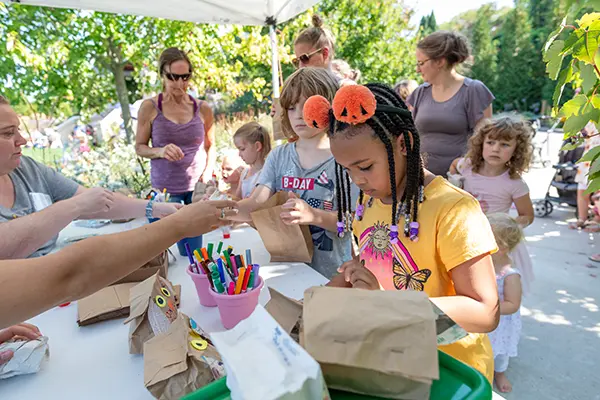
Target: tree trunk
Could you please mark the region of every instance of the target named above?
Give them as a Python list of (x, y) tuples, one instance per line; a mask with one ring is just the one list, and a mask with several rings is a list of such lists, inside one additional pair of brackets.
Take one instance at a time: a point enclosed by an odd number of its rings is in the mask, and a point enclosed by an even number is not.
[(112, 38), (108, 38), (108, 52), (110, 60), (110, 68), (114, 76), (117, 95), (121, 108), (124, 127), (126, 134), (126, 143), (131, 144), (133, 134), (132, 129), (132, 123), (131, 114), (129, 106), (128, 90), (127, 90), (125, 78), (124, 65), (125, 65), (120, 47), (113, 42)]

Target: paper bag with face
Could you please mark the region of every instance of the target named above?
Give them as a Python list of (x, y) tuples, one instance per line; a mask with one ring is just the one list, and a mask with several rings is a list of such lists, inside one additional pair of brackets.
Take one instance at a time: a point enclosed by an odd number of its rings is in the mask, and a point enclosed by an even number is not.
[(282, 210), (281, 206), (287, 202), (289, 194), (286, 192), (278, 192), (263, 204), (260, 209), (251, 214), (252, 221), (263, 241), (265, 247), (271, 256), (271, 262), (298, 262), (311, 263), (314, 250), (312, 237), (309, 227), (305, 225), (286, 225), (280, 217)]
[(374, 291), (355, 289), (321, 287), (306, 290), (304, 300), (303, 324), (304, 330), (302, 338), (304, 347), (320, 364), (328, 387), (377, 397), (397, 399), (428, 399), (432, 380), (439, 379), (435, 316), (427, 296), (423, 292), (405, 291)]
[(199, 389), (215, 380), (225, 376), (225, 370), (220, 356), (205, 333), (199, 329), (195, 321), (181, 312), (178, 317), (164, 334), (160, 334), (149, 340), (144, 345), (144, 384), (154, 397), (161, 400), (177, 400), (186, 395)]
[(178, 313), (177, 305), (178, 301), (173, 285), (166, 279), (158, 275), (149, 278), (143, 282), (133, 287), (130, 292), (130, 316), (124, 323), (133, 322), (130, 324), (129, 345), (131, 354), (141, 354), (143, 349), (144, 342), (157, 335), (167, 331), (172, 322), (176, 320)]

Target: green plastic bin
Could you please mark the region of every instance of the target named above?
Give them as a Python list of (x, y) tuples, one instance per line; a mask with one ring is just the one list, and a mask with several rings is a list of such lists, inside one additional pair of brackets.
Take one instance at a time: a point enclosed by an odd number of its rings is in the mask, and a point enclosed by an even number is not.
[[(492, 398), (492, 390), (488, 381), (481, 373), (467, 365), (438, 350), (440, 373), (440, 379), (432, 383), (430, 400), (488, 400)], [(222, 378), (183, 398), (183, 400), (230, 400), (230, 393), (226, 385), (226, 378)], [(332, 400), (377, 400), (379, 398), (334, 390), (330, 390)]]

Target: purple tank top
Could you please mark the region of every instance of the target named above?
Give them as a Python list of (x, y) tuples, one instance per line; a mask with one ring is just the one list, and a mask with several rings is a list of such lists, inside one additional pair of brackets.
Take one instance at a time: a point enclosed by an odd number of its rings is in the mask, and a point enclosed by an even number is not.
[(169, 193), (179, 194), (194, 190), (195, 186), (206, 166), (206, 152), (204, 148), (205, 128), (199, 115), (199, 107), (190, 95), (190, 99), (194, 102), (194, 113), (192, 118), (187, 124), (177, 124), (166, 118), (162, 111), (162, 92), (158, 97), (158, 104), (154, 104), (158, 113), (152, 123), (151, 134), (153, 147), (163, 147), (171, 143), (176, 145), (184, 152), (183, 160), (173, 162), (160, 158), (151, 160), (151, 183), (154, 188), (161, 190), (166, 188)]

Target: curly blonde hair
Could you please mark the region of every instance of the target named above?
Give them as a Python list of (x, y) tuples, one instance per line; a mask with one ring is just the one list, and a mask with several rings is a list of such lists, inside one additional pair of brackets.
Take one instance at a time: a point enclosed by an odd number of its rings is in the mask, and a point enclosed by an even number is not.
[(515, 219), (504, 213), (495, 213), (487, 216), (489, 222), (497, 244), (500, 249), (505, 249), (511, 252), (523, 239), (523, 233), (521, 228)]
[(326, 98), (331, 103), (339, 87), (336, 79), (332, 72), (325, 68), (307, 67), (296, 71), (286, 79), (283, 86), (280, 99), (280, 104), (282, 109), (281, 116), (282, 131), (290, 143), (295, 141), (299, 138), (295, 133), (289, 119), (287, 110), (295, 106), (302, 98), (306, 99), (314, 95), (320, 95)]
[(486, 139), (503, 140), (509, 141), (515, 139), (516, 141), (516, 147), (510, 160), (507, 164), (509, 171), (510, 179), (516, 179), (529, 169), (533, 151), (532, 138), (532, 134), (533, 130), (528, 122), (510, 117), (501, 117), (499, 118), (489, 119), (481, 122), (473, 135), (469, 140), (466, 158), (470, 160), (473, 172), (479, 172), (484, 163), (483, 154), (483, 147)]

